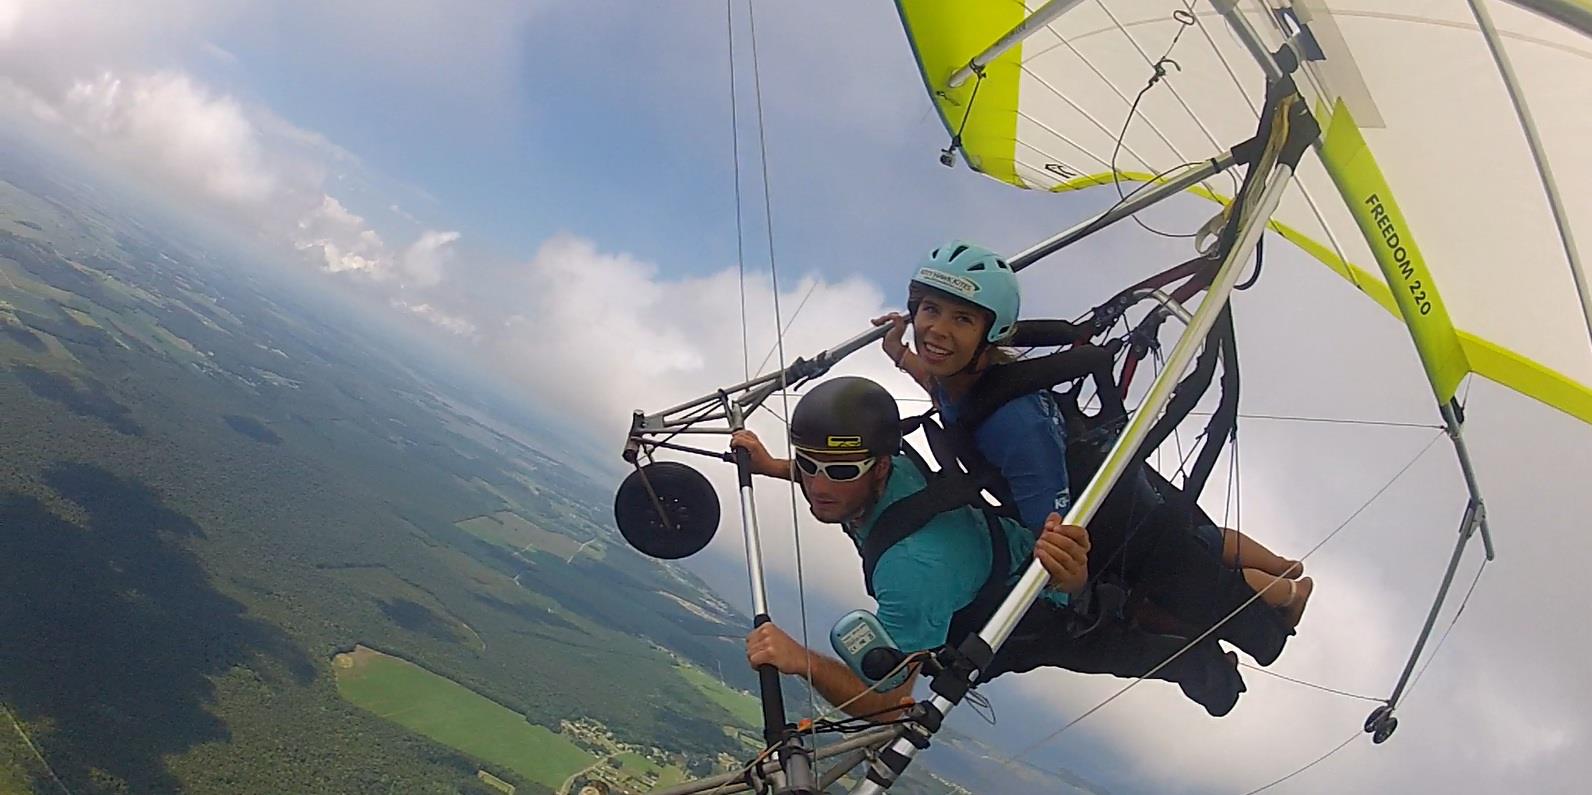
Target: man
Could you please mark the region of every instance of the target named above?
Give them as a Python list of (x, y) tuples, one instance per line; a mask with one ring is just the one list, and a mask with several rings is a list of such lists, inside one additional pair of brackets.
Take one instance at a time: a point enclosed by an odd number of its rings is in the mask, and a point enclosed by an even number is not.
[[(1032, 559), (1037, 557), (1051, 577), (1051, 589), (1033, 605), (981, 678), (983, 682), (1002, 673), (1053, 665), (1083, 672), (1143, 676), (1182, 647), (1182, 639), (1114, 629), (1073, 639), (1074, 618), (1066, 604), (1087, 585), (1088, 533), (1051, 513), (1037, 539), (1020, 524), (965, 504), (917, 518), (907, 534), (881, 551), (868, 540), (902, 512), (893, 509), (924, 491), (930, 480), (902, 450), (900, 416), (894, 398), (880, 385), (863, 378), (845, 377), (821, 383), (801, 399), (790, 421), (793, 459), (774, 459), (751, 431), (737, 432), (730, 444), (748, 450), (754, 471), (768, 476), (797, 479), (816, 519), (841, 526), (864, 555), (865, 573), (881, 624), (904, 653), (957, 643), (982, 626)], [(915, 674), (889, 693), (875, 693), (842, 662), (805, 648), (772, 622), (755, 629), (746, 639), (750, 665), (771, 665), (786, 674), (807, 677), (824, 698), (855, 716), (875, 715), (910, 702)], [(1213, 641), (1195, 647), (1153, 675), (1179, 682), (1189, 694), (1215, 714), (1229, 710), (1241, 687), (1236, 674)]]

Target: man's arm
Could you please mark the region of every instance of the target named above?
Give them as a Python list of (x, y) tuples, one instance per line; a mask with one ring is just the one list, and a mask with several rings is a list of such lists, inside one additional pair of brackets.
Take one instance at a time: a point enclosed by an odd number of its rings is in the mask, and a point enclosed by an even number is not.
[(905, 682), (893, 690), (883, 693), (870, 692), (869, 687), (844, 663), (807, 649), (771, 622), (756, 628), (747, 638), (748, 661), (754, 669), (765, 664), (772, 665), (784, 674), (808, 678), (818, 692), (832, 705), (845, 705), (844, 712), (855, 717), (867, 715), (874, 721), (882, 721), (900, 717), (898, 712), (874, 715), (894, 708), (909, 706), (916, 673), (911, 674)]
[(771, 455), (756, 434), (749, 430), (743, 430), (732, 433), (730, 441), (731, 448), (745, 449), (749, 456), (749, 462), (753, 473), (786, 480), (796, 480), (792, 459), (775, 458)]
[[(867, 692), (869, 687), (846, 665), (838, 660), (809, 651), (812, 662), (810, 681), (818, 692), (833, 705), (847, 704), (843, 711), (855, 717), (867, 715), (876, 722), (899, 718), (899, 712), (877, 714), (896, 707), (911, 706), (912, 689), (916, 679), (915, 670), (898, 688), (882, 693)], [(798, 675), (806, 675), (805, 669)]]

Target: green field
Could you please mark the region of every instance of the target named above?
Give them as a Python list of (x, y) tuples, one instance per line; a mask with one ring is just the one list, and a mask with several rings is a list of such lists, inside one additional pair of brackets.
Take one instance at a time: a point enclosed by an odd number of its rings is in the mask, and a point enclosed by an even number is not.
[(529, 547), (542, 550), (562, 558), (568, 558), (581, 549), (581, 543), (567, 536), (545, 530), (513, 512), (504, 511), (489, 515), (476, 517), (456, 523), (459, 528), (480, 538), (508, 549), (517, 551)]
[[(10, 735), (0, 737), (0, 795), (27, 795), (34, 792), (34, 788), (24, 770), (27, 760), (25, 756), (28, 753), (9, 725), (0, 725), (0, 735)], [(0, 723), (10, 724), (1, 718)]]
[(661, 766), (637, 753), (623, 753), (616, 757), (624, 773), (633, 780), (642, 780), (648, 775), (656, 777), (652, 787), (664, 787), (682, 782), (685, 778), (685, 772), (676, 766)]
[(756, 698), (728, 687), (713, 676), (694, 666), (681, 665), (676, 668), (686, 680), (714, 702), (726, 710), (745, 727), (754, 728), (762, 724), (762, 716), (760, 704)]
[(335, 668), (339, 693), (354, 704), (476, 758), (511, 770), (556, 791), (570, 775), (591, 764), (594, 759), (566, 738), (542, 726), (530, 724), (522, 716), (450, 680), (402, 660), (361, 647), (353, 654), (341, 655)]
[[(33, 787), (24, 776), (19, 769), (12, 768), (10, 764), (0, 767), (0, 795), (28, 795), (34, 791)], [(11, 760), (0, 757), (0, 759), (11, 764)]]

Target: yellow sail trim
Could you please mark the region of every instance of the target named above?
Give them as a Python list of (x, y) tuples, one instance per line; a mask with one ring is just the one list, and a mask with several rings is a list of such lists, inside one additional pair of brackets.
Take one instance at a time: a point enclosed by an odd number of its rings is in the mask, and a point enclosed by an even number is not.
[(986, 66), (982, 79), (975, 77), (952, 89), (946, 86), (952, 74), (1026, 18), (1027, 12), (1022, 3), (1008, 0), (988, 0), (978, 3), (949, 3), (942, 0), (897, 0), (896, 5), (924, 80), (949, 135), (962, 131), (962, 150), (972, 168), (991, 177), (1019, 187), (1028, 187), (1016, 172), (1017, 115), (1022, 44), (1015, 46)]
[(1477, 336), (1461, 331), (1458, 336), (1472, 371), (1506, 387), (1536, 399), (1592, 425), (1592, 391), (1563, 374)]
[[(1462, 330), (1456, 330), (1455, 337), (1467, 370), (1559, 410), (1592, 425), (1592, 389), (1555, 370), (1504, 347)], [(1393, 294), (1381, 277), (1338, 256), (1334, 250), (1286, 224), (1273, 220), (1267, 224), (1270, 229), (1334, 272), (1397, 319), (1401, 310)], [(1112, 175), (1108, 172), (1075, 178), (1069, 183), (1076, 186), (1065, 190), (1112, 184)], [(1224, 206), (1232, 202), (1230, 197), (1194, 185), (1188, 192)], [(1120, 172), (1122, 181), (1148, 182), (1155, 175), (1139, 172)]]

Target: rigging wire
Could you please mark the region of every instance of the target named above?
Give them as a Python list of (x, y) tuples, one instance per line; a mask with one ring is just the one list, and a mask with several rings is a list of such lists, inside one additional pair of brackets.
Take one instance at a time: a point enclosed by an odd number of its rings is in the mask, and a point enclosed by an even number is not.
[[(790, 317), (786, 319), (785, 324), (781, 332), (781, 336), (787, 334), (815, 291), (820, 283), (815, 279), (810, 285)], [(755, 370), (760, 373), (772, 357), (776, 354), (778, 347), (778, 341), (775, 345), (771, 346)], [(748, 381), (751, 376), (747, 375)]]
[[(1234, 521), (1232, 526), (1234, 534), (1241, 534), (1244, 524), (1242, 518), (1242, 477), (1240, 444), (1238, 432), (1239, 421), (1235, 418), (1232, 426), (1230, 438), (1231, 448), (1232, 472), (1230, 483), (1234, 493)], [(1235, 548), (1238, 552), (1235, 558), (1241, 569), (1243, 545), (1240, 538), (1235, 538)], [(1237, 407), (1235, 403), (1235, 416)]]
[[(1483, 559), (1459, 606), (1423, 664), (1411, 679), (1404, 692), (1406, 701), (1417, 684), (1436, 658), (1463, 614), (1487, 566), (1487, 561)], [(1363, 728), (1336, 747), (1294, 771), (1263, 786), (1250, 791), (1244, 795), (1255, 795), (1293, 778), (1336, 754), (1352, 742), (1354, 738), (1363, 732)], [(1334, 689), (1286, 676), (1247, 664), (1242, 664), (1247, 668), (1253, 669), (1274, 677), (1316, 689), (1356, 699), (1386, 704), (1389, 700), (1360, 695)]]
[[(1102, 701), (1050, 734), (1027, 746), (1005, 760), (1004, 766), (1009, 766), (1028, 753), (1044, 745), (1113, 702), (1212, 634), (1228, 621), (1261, 597), (1261, 593), (1256, 593), (1219, 621), (1143, 675), (1135, 678)], [(1407, 473), (1444, 434), (1439, 432), (1434, 435), (1391, 479), (1299, 559), (1300, 564), (1329, 542), (1373, 504)]]
[[(1229, 79), (1256, 119), (1260, 119), (1260, 112), (1234, 70), (1231, 62), (1203, 23), (1196, 14), (1195, 21), (1216, 59), (1221, 63)], [(1294, 185), (1310, 209), (1312, 215), (1339, 261), (1348, 262), (1347, 257), (1336, 235), (1327, 223), (1319, 205), (1303, 182), (1296, 181)], [(1366, 291), (1352, 268), (1344, 271), (1345, 278), (1358, 290)], [(1301, 70), (1314, 85), (1314, 77), (1312, 69), (1306, 68)], [(1192, 5), (1185, 0), (1184, 6), (1192, 12)], [(1268, 15), (1266, 11), (1262, 9), (1262, 15)], [(1284, 39), (1289, 36), (1284, 32)]]
[(736, 226), (737, 258), (743, 353), (743, 370), (745, 379), (750, 380), (747, 305), (746, 299), (743, 216), (739, 151), (739, 134), (735, 80), (734, 26), (732, 0), (726, 0), (727, 28), (728, 32), (730, 111)]
[[(1173, 427), (1173, 438), (1179, 461), (1178, 468), (1176, 473), (1179, 478), (1180, 484), (1186, 484), (1188, 480), (1187, 464), (1191, 456), (1196, 452), (1195, 445), (1191, 444), (1190, 450), (1185, 454), (1181, 437), (1181, 424)], [(1164, 370), (1166, 362), (1162, 352), (1158, 346), (1151, 350), (1155, 374), (1158, 378)]]
[[(974, 68), (974, 73), (977, 78), (974, 85), (958, 129), (953, 135), (947, 148), (941, 151), (941, 164), (948, 166), (954, 165), (954, 154), (957, 149), (962, 147), (962, 136), (969, 120), (971, 111), (973, 107), (986, 72), (983, 67)], [(940, 96), (949, 100), (949, 98), (944, 92), (940, 92)]]
[[(768, 162), (755, 19), (755, 4), (748, 0), (747, 10), (750, 39), (759, 150), (762, 175), (766, 229), (776, 334), (776, 348), (781, 375), (780, 385), (783, 419), (786, 424), (786, 443), (790, 445), (789, 430), (790, 407), (786, 377), (787, 366), (784, 348), (784, 333), (780, 302), (780, 292), (775, 247)], [(789, 481), (789, 490), (799, 609), (800, 613), (802, 645), (810, 648), (809, 628), (805, 596), (805, 584), (796, 481)], [(817, 712), (816, 692), (809, 684), (807, 689), (810, 711)], [(812, 678), (811, 661), (810, 656), (806, 679), (810, 683)]]
[[(1444, 426), (1431, 423), (1417, 423), (1397, 421), (1361, 420), (1346, 418), (1330, 418), (1290, 415), (1241, 413), (1237, 416), (1244, 419), (1351, 425), (1373, 427), (1388, 427), (1433, 430), (1443, 430)], [(1197, 416), (1208, 416), (1213, 412), (1196, 410), (1188, 413)]]
[(964, 698), (970, 706), (988, 725), (993, 726), (997, 725), (997, 720), (994, 705), (987, 695), (975, 692), (969, 692)]
[(1329, 687), (1279, 673), (1247, 663), (1240, 662), (1241, 667), (1275, 678), (1317, 690), (1354, 699), (1377, 703), (1386, 703), (1386, 698), (1368, 696)]
[[(832, 716), (843, 712), (848, 707), (874, 691), (870, 689), (865, 689), (841, 704), (826, 709), (819, 713), (812, 719), (815, 724), (821, 721), (826, 721)], [(909, 654), (879, 681), (887, 680), (905, 668), (919, 666), (921, 661), (932, 655), (925, 650)], [(901, 707), (892, 707), (891, 709), (872, 714), (883, 714)]]
[(1412, 678), (1410, 683), (1405, 690), (1406, 697), (1433, 662), (1463, 613), (1487, 566), (1488, 562), (1484, 559), (1478, 569), (1474, 578), (1454, 615), (1420, 669)]
[[(1220, 529), (1224, 547), (1228, 533), (1241, 534), (1243, 526), (1241, 520), (1241, 494), (1238, 487), (1240, 475), (1238, 463), (1238, 448), (1236, 432), (1232, 438), (1232, 445), (1228, 457), (1228, 473), (1224, 499), (1223, 523)], [(1241, 540), (1235, 540), (1236, 553), (1234, 567), (1242, 571), (1244, 546)]]
[(1300, 768), (1261, 787), (1249, 791), (1244, 795), (1256, 795), (1303, 773), (1318, 764), (1331, 757), (1349, 745), (1364, 732), (1357, 727), (1353, 734), (1331, 750)]
[[(1180, 11), (1173, 14), (1173, 19), (1179, 23), (1179, 28), (1161, 58), (1151, 64), (1153, 74), (1132, 102), (1115, 141), (1109, 165), (1112, 175), (1113, 184), (1121, 200), (1126, 201), (1127, 197), (1121, 185), (1121, 174), (1117, 164), (1128, 130), (1142, 100), (1151, 89), (1168, 76), (1168, 66), (1181, 72), (1181, 66), (1169, 57), (1184, 33), (1195, 23), (1193, 15)], [(1143, 229), (1159, 236), (1177, 239), (1191, 239), (1196, 237), (1197, 233), (1183, 234), (1169, 233), (1151, 227), (1134, 213), (1131, 217)]]

